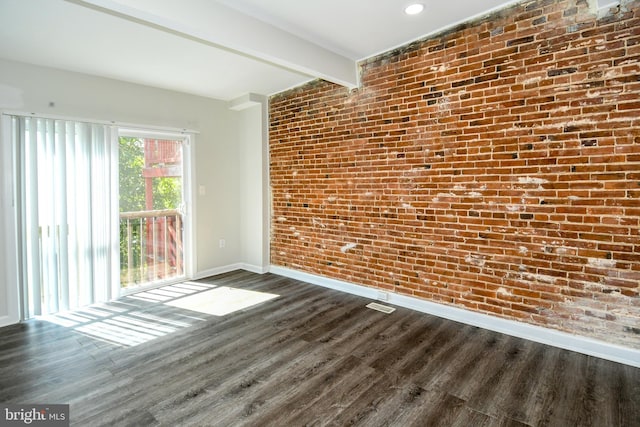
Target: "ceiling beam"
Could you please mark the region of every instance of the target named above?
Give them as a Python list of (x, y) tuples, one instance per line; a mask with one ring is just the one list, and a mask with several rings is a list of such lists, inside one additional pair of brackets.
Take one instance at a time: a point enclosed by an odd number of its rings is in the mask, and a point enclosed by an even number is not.
[(252, 93), (249, 93), (244, 95), (230, 101), (229, 106), (230, 109), (236, 111), (241, 111), (253, 106), (260, 105), (266, 100), (264, 96)]
[(97, 0), (66, 0), (68, 1), (191, 39), (222, 49), (230, 51), (312, 77), (319, 78), (351, 88), (358, 86), (357, 66), (355, 61), (224, 5), (210, 0)]

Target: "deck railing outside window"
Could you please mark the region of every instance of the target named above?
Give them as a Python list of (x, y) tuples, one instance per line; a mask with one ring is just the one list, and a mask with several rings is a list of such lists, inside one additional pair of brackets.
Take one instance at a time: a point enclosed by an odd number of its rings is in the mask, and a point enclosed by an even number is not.
[(122, 288), (180, 276), (184, 273), (183, 258), (183, 225), (181, 215), (178, 210), (154, 210), (152, 211), (128, 212), (120, 212), (120, 264), (121, 284)]

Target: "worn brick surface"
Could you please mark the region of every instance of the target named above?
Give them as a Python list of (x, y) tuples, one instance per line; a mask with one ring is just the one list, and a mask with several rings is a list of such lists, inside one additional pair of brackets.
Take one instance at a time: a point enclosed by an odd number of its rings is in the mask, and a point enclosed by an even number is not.
[(270, 98), (270, 149), (273, 204), (271, 259), (273, 264), (512, 319), (640, 348), (640, 1), (623, 1), (619, 7), (598, 14), (586, 0), (528, 1), (361, 63), (362, 87), (352, 91), (320, 80)]

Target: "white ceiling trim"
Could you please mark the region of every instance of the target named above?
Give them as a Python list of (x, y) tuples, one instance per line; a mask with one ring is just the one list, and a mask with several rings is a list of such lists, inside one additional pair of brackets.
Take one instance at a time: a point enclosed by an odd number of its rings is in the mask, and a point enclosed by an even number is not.
[(321, 78), (351, 88), (357, 87), (358, 83), (357, 65), (355, 61), (262, 21), (210, 0), (193, 0), (177, 2), (173, 0), (67, 0), (67, 1), (124, 18), (194, 40), (228, 50), (315, 78)]

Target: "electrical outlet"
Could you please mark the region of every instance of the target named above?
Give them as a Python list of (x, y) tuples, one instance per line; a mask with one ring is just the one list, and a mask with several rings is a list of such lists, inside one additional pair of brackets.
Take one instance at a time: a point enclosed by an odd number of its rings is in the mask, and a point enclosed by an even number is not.
[(225, 239), (220, 239), (219, 242), (219, 247), (221, 248), (225, 248), (226, 244), (226, 243)]

